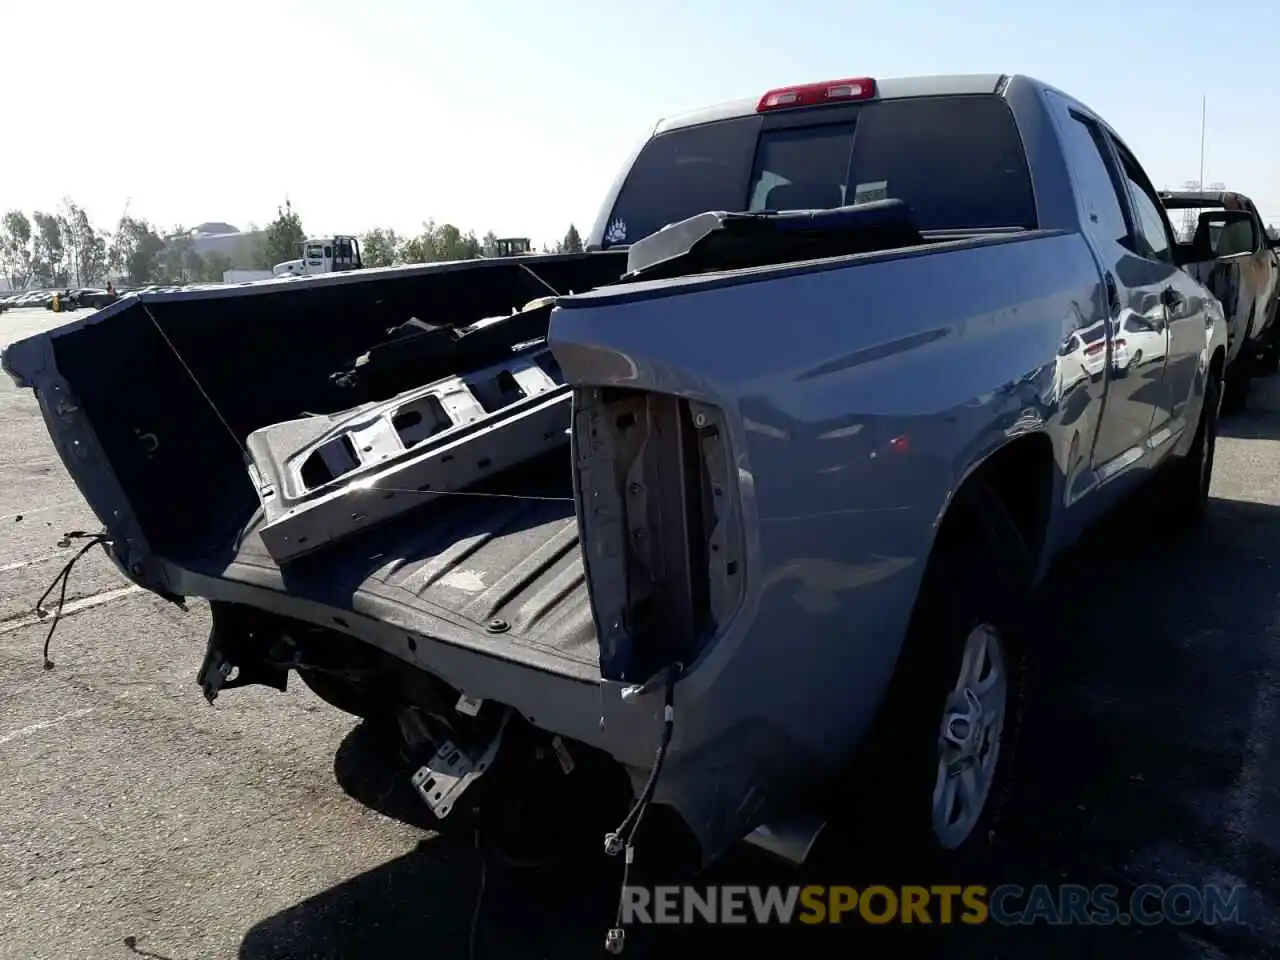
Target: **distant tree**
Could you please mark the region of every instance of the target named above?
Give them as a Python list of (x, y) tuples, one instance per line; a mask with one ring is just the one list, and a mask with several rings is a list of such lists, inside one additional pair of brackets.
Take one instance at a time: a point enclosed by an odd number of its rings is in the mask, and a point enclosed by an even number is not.
[(360, 239), (362, 261), (366, 267), (384, 267), (393, 265), (397, 262), (402, 241), (394, 229), (377, 227), (364, 234)]
[(80, 221), (77, 226), (77, 243), (78, 283), (82, 285), (96, 285), (105, 281), (107, 272), (106, 260), (107, 238), (90, 224), (83, 210), (79, 210)]
[(160, 259), (160, 266), (163, 279), (168, 282), (183, 283), (188, 282), (191, 278), (189, 269), (191, 256), (194, 252), (194, 242), (190, 230), (181, 226), (175, 226), (166, 237)]
[(203, 257), (203, 265), (199, 279), (205, 282), (221, 282), (226, 271), (233, 269), (233, 260), (227, 254), (217, 251), (213, 251)]
[(58, 215), (37, 211), (32, 216), (35, 229), (33, 233), (33, 274), (42, 286), (66, 286), (69, 282), (66, 269), (66, 251), (64, 243), (64, 223)]
[(124, 216), (120, 221), (107, 252), (107, 262), (112, 273), (123, 274), (131, 284), (142, 284), (154, 282), (162, 277), (161, 257), (166, 247), (165, 241), (158, 235), (146, 220)]
[(436, 225), (434, 221), (428, 220), (423, 225), (422, 233), (404, 240), (400, 246), (399, 262), (410, 263), (439, 262), (473, 259), (480, 255), (482, 244), (472, 231), (465, 234), (453, 224)]
[[(270, 224), (261, 230), (251, 224), (228, 254), (198, 255), (191, 232), (177, 227), (165, 240), (146, 219), (123, 215), (113, 232), (95, 226), (83, 208), (68, 197), (61, 202), (57, 213), (36, 212), (30, 217), (17, 209), (0, 217), (0, 275), (18, 289), (36, 281), (49, 286), (98, 285), (113, 277), (135, 284), (161, 281), (219, 281), (228, 269), (264, 270), (297, 257), (306, 236), (300, 216), (287, 198)], [(400, 263), (455, 261), (498, 255), (498, 236), (490, 229), (481, 238), (473, 231), (428, 219), (417, 234), (402, 237), (392, 228), (375, 227), (361, 237), (361, 253), (366, 266), (385, 266)], [(583, 241), (572, 223), (563, 240), (553, 246), (556, 252), (581, 251)]]
[(438, 261), (451, 261), (473, 259), (479, 255), (481, 247), (480, 242), (472, 231), (464, 235), (458, 227), (445, 223), (437, 229), (435, 246), (437, 255), (434, 259)]
[(428, 233), (424, 231), (425, 233), (403, 239), (398, 248), (396, 258), (398, 262), (410, 264), (428, 262), (432, 259), (433, 247)]
[(70, 285), (74, 282), (72, 255), (72, 228), (66, 216), (62, 212), (54, 215), (60, 253), (57, 268), (59, 278), (57, 282), (60, 285)]
[[(199, 282), (206, 279), (206, 264), (205, 257), (201, 255), (192, 243), (185, 252), (183, 259), (183, 271), (188, 282)], [(221, 279), (220, 274), (217, 279)]]
[(299, 245), (305, 241), (306, 237), (300, 217), (292, 208), (290, 201), (286, 199), (284, 207), (278, 209), (276, 218), (266, 227), (265, 246), (264, 252), (268, 267), (279, 263), (297, 258)]
[(237, 243), (231, 255), (232, 264), (229, 269), (246, 270), (268, 270), (275, 264), (269, 261), (266, 245), (266, 233), (251, 222), (242, 235), (242, 239)]
[(12, 289), (22, 289), (30, 282), (33, 271), (33, 252), (32, 248), (33, 234), (31, 222), (21, 210), (15, 210), (5, 213), (0, 222), (0, 268)]
[(564, 253), (579, 253), (583, 252), (583, 243), (575, 225), (570, 224), (567, 232), (559, 247), (559, 252)]
[(81, 233), (86, 230), (92, 236), (92, 228), (89, 224), (87, 216), (70, 198), (64, 198), (58, 215), (60, 232), (64, 249), (65, 267), (69, 282), (79, 285), (83, 284), (80, 278), (81, 273), (80, 256), (82, 244)]
[(59, 216), (59, 225), (63, 240), (65, 269), (71, 280), (78, 286), (86, 286), (100, 282), (105, 277), (107, 245), (106, 239), (92, 224), (85, 210), (69, 198), (64, 198)]

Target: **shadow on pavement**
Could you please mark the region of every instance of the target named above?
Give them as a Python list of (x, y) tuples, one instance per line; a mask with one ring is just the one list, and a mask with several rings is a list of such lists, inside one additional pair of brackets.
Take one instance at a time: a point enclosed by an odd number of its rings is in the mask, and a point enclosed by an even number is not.
[(1280, 438), (1280, 419), (1273, 412), (1247, 408), (1232, 416), (1221, 419), (1219, 426), (1219, 436), (1238, 439), (1274, 440)]
[[(751, 946), (846, 957), (856, 948), (909, 949), (928, 957), (1067, 956), (1267, 956), (1280, 915), (1280, 755), (1274, 748), (1280, 701), (1273, 692), (1280, 666), (1276, 563), (1280, 562), (1280, 508), (1215, 499), (1206, 529), (1191, 539), (1164, 534), (1137, 504), (1063, 557), (1043, 588), (1044, 639), (1030, 690), (1019, 786), (1003, 841), (1000, 872), (987, 883), (1116, 885), (1121, 903), (1139, 884), (1245, 884), (1249, 889), (1244, 926), (966, 927), (682, 928), (631, 928), (625, 956), (686, 956)], [(595, 850), (557, 866), (521, 868), (475, 851), (468, 836), (426, 839), (415, 851), (286, 910), (249, 930), (242, 943), (241, 958), (469, 957), (482, 862), (486, 865), (475, 957), (599, 957), (617, 902), (620, 865)], [(407, 782), (407, 767), (357, 728), (340, 749), (335, 770), (345, 790), (380, 812), (429, 829), (431, 823)], [(827, 869), (839, 876), (795, 875), (744, 850), (692, 881), (697, 884), (937, 883), (939, 878), (902, 875), (901, 866), (852, 862)], [(656, 845), (638, 850), (637, 883), (662, 883), (661, 855)], [(1247, 414), (1232, 421), (1232, 430), (1248, 424)]]

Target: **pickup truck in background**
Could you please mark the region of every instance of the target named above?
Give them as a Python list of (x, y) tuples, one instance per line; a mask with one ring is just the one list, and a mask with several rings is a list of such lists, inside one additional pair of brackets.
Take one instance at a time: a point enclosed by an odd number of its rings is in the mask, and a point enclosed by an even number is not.
[[(329, 702), (389, 728), (426, 751), (414, 783), (435, 815), (445, 818), (477, 777), (535, 754), (552, 765), (504, 788), (542, 794), (591, 764), (626, 773), (629, 812), (605, 844), (613, 854), (629, 847), (651, 802), (676, 813), (707, 862), (743, 838), (801, 860), (846, 783), (898, 853), (958, 855), (987, 844), (1020, 723), (1025, 662), (1036, 653), (1024, 603), (1053, 558), (1124, 495), (1145, 497), (1175, 525), (1194, 525), (1206, 506), (1228, 336), (1220, 302), (1186, 271), (1159, 196), (1133, 153), (1094, 110), (1027, 76), (988, 75), (884, 80), (857, 78), (780, 89), (657, 124), (610, 191), (583, 254), (425, 265), (129, 297), (89, 317), (9, 346), (2, 364), (19, 385), (33, 388), (65, 465), (106, 528), (110, 552), (128, 578), (167, 599), (209, 598), (214, 625), (199, 678), (207, 697), (249, 682), (284, 688), (292, 671)], [(1121, 377), (1110, 362), (1130, 321), (1143, 323), (1151, 344)], [(1245, 256), (1225, 230), (1218, 255)]]
[[(1274, 372), (1277, 364), (1276, 316), (1280, 306), (1280, 242), (1267, 237), (1266, 226), (1251, 198), (1236, 192), (1163, 191), (1160, 195), (1164, 207), (1172, 213), (1185, 210), (1198, 214), (1192, 235), (1182, 239), (1188, 248), (1180, 256), (1189, 263), (1187, 269), (1222, 302), (1228, 324), (1228, 354), (1222, 406), (1224, 412), (1233, 412), (1245, 406), (1250, 380), (1256, 372)], [(1228, 230), (1227, 242), (1235, 249), (1247, 252), (1219, 258), (1218, 250)], [(1223, 211), (1244, 212), (1248, 219), (1236, 219), (1230, 225), (1223, 224)]]

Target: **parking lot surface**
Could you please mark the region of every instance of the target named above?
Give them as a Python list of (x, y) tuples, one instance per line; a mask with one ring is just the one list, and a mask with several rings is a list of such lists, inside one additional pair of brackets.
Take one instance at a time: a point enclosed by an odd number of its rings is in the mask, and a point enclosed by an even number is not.
[[(617, 897), (618, 864), (601, 856), (558, 867), (521, 867), (477, 855), (466, 842), (427, 833), (406, 784), (407, 772), (378, 755), (359, 726), (297, 685), (284, 695), (258, 688), (226, 693), (211, 708), (194, 683), (210, 620), (199, 602), (186, 612), (129, 586), (97, 550), (76, 567), (68, 594), (70, 610), (53, 643), (54, 670), (42, 670), (40, 648), (47, 626), (32, 615), (32, 604), (76, 548), (56, 544), (64, 531), (99, 529), (49, 442), (34, 399), (4, 379), (0, 389), (0, 704), (0, 958), (119, 958), (556, 957), (599, 956)], [(1074, 929), (977, 927), (740, 931), (633, 929), (626, 956), (669, 956), (766, 941), (814, 955), (847, 954), (873, 942), (937, 956), (1226, 956), (1266, 956), (1280, 933), (1280, 377), (1257, 383), (1247, 412), (1223, 424), (1208, 528), (1192, 541), (1175, 540), (1126, 515), (1065, 557), (1045, 587), (1043, 651), (1030, 687), (1021, 787), (1012, 807), (1000, 880), (1029, 884), (1246, 884), (1250, 892), (1244, 924)], [(745, 854), (731, 858), (698, 883), (796, 882), (792, 876)], [(65, 320), (44, 310), (0, 314), (0, 343)], [(853, 862), (846, 882), (866, 883)]]

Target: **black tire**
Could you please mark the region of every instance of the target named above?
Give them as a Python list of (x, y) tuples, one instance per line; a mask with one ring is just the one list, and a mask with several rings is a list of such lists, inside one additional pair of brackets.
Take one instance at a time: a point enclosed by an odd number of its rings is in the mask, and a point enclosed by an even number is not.
[(1178, 528), (1191, 529), (1199, 525), (1206, 513), (1215, 455), (1220, 411), (1227, 402), (1219, 378), (1211, 373), (1206, 382), (1205, 395), (1197, 430), (1190, 449), (1186, 455), (1168, 467), (1168, 472), (1164, 480), (1166, 486), (1161, 503), (1164, 520)]
[[(928, 567), (890, 691), (855, 775), (864, 838), (878, 858), (928, 867), (978, 867), (990, 852), (1008, 809), (1023, 722), (1027, 678), (1026, 607), (1032, 569), (1029, 548), (1001, 500), (981, 479), (966, 483), (948, 515)], [(1004, 672), (1003, 725), (987, 741), (999, 750), (980, 815), (958, 843), (944, 842), (934, 825), (933, 796), (939, 777), (945, 709), (954, 698), (968, 640), (982, 626), (989, 627), (1000, 649)]]
[(301, 669), (296, 672), (304, 683), (317, 697), (339, 710), (374, 724), (388, 724), (394, 722), (395, 714), (385, 697), (381, 697), (373, 690), (332, 674), (316, 670)]
[(1280, 353), (1274, 343), (1269, 341), (1265, 351), (1257, 366), (1257, 375), (1264, 377), (1273, 376), (1280, 371)]
[(1250, 359), (1241, 355), (1228, 369), (1220, 390), (1221, 398), (1220, 411), (1222, 415), (1233, 415), (1243, 410), (1246, 405), (1251, 379)]

